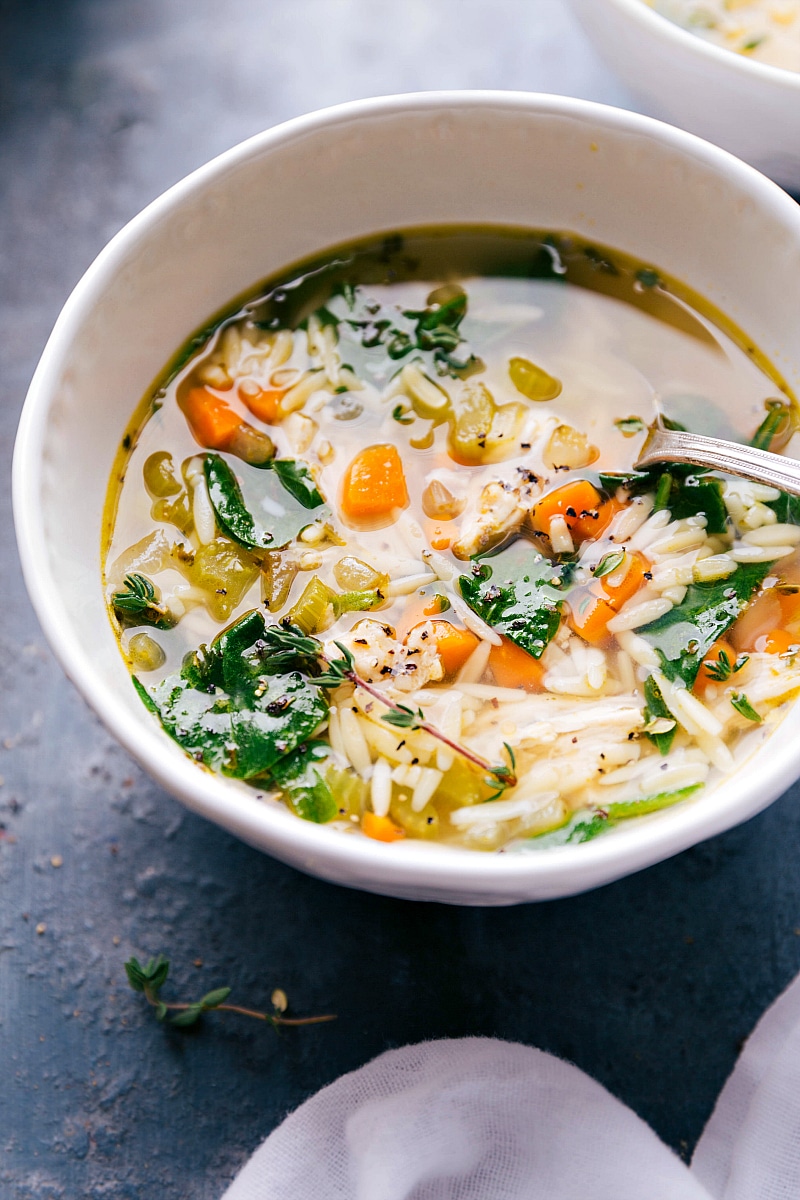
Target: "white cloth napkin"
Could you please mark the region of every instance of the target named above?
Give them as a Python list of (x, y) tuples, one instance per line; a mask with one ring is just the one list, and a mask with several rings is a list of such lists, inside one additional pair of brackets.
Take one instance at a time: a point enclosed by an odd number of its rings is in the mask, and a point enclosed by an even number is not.
[(433, 1041), (388, 1052), (320, 1091), (283, 1122), (261, 1145), (226, 1192), (222, 1200), (800, 1200), (800, 976), (759, 1021), (725, 1087), (688, 1167), (629, 1109), (576, 1067), (531, 1047), (484, 1038)]

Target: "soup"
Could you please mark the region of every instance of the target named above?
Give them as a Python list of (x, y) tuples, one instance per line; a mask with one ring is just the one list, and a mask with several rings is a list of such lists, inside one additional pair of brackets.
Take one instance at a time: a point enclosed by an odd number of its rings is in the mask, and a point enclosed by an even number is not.
[(796, 0), (675, 0), (644, 0), (656, 11), (695, 34), (721, 47), (768, 65), (793, 71), (800, 71), (800, 2)]
[(298, 817), (385, 842), (418, 837), (481, 850), (546, 848), (590, 839), (632, 818), (701, 797), (767, 737), (800, 687), (800, 502), (768, 487), (686, 468), (637, 473), (632, 467), (654, 416), (694, 430), (781, 449), (794, 434), (794, 409), (782, 379), (724, 316), (656, 268), (564, 233), (459, 228), (407, 232), (336, 249), (265, 284), (189, 341), (131, 420), (109, 488), (104, 559), (109, 609), (138, 693), (168, 734), (203, 768), (240, 780), (266, 803), (283, 803)]

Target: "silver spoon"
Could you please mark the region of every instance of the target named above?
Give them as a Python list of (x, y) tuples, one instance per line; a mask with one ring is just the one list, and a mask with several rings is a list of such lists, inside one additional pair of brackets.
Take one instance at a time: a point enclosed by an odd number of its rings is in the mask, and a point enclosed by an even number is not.
[(800, 462), (775, 453), (750, 446), (688, 432), (670, 430), (657, 421), (652, 425), (634, 468), (638, 470), (654, 467), (660, 464), (681, 463), (714, 469), (765, 484), (795, 495), (800, 495)]

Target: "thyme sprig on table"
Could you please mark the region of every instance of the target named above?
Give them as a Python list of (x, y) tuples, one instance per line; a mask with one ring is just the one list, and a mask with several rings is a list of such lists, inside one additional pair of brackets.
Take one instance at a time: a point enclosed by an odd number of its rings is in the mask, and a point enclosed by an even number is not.
[(236, 1013), (266, 1022), (276, 1029), (283, 1026), (302, 1026), (329, 1022), (336, 1019), (334, 1013), (303, 1018), (294, 1018), (284, 1016), (287, 1004), (285, 994), (278, 988), (272, 994), (273, 1011), (268, 1013), (245, 1007), (225, 1003), (232, 989), (228, 987), (217, 988), (207, 993), (197, 1001), (186, 1003), (167, 1003), (162, 1000), (160, 992), (168, 977), (170, 963), (167, 958), (160, 954), (143, 965), (134, 956), (123, 964), (132, 990), (143, 994), (150, 1005), (156, 1009), (156, 1019), (178, 1027), (187, 1027), (195, 1024), (206, 1011), (223, 1011)]
[(112, 604), (117, 613), (123, 620), (128, 619), (140, 623), (148, 623), (158, 628), (165, 629), (170, 628), (175, 622), (168, 608), (160, 601), (160, 597), (153, 583), (144, 575), (137, 573), (130, 573), (125, 576), (122, 588), (112, 595)]
[(310, 675), (317, 686), (327, 689), (335, 689), (348, 682), (358, 687), (387, 708), (381, 719), (395, 728), (423, 731), (469, 762), (478, 770), (490, 777), (486, 782), (499, 789), (493, 798), (517, 783), (513, 750), (505, 743), (510, 763), (493, 765), (473, 751), (450, 738), (426, 719), (421, 709), (415, 710), (388, 697), (385, 691), (360, 677), (356, 671), (354, 657), (350, 650), (340, 642), (333, 643), (341, 653), (341, 658), (329, 658), (316, 638), (305, 634), (295, 626), (284, 624), (267, 627), (264, 640), (270, 652), (270, 663), (275, 669), (300, 670)]

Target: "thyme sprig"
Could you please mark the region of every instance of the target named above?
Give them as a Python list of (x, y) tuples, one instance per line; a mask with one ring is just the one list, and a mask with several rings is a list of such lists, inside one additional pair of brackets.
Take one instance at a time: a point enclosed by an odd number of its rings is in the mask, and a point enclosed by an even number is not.
[(516, 785), (515, 760), (511, 747), (505, 744), (511, 765), (501, 764), (493, 765), (473, 751), (450, 738), (426, 719), (421, 709), (415, 710), (388, 697), (384, 691), (360, 677), (355, 669), (355, 660), (350, 650), (340, 642), (333, 642), (341, 654), (341, 658), (328, 658), (319, 640), (306, 634), (293, 625), (268, 626), (264, 638), (270, 651), (270, 664), (280, 665), (290, 669), (299, 669), (310, 675), (317, 686), (333, 690), (348, 682), (358, 687), (387, 708), (380, 719), (397, 728), (423, 731), (469, 762), (477, 769), (490, 777), (487, 782), (498, 789), (494, 798), (503, 791)]
[(331, 1014), (302, 1018), (285, 1017), (286, 1001), (284, 993), (278, 989), (273, 993), (273, 1011), (269, 1013), (225, 1002), (233, 989), (229, 987), (217, 988), (207, 993), (197, 1001), (186, 1003), (168, 1003), (161, 1000), (160, 992), (168, 977), (170, 961), (161, 954), (144, 964), (132, 956), (124, 965), (129, 984), (134, 991), (144, 994), (147, 1001), (155, 1010), (156, 1019), (178, 1027), (187, 1027), (195, 1024), (204, 1013), (211, 1011), (223, 1011), (236, 1013), (266, 1022), (276, 1029), (282, 1026), (303, 1026), (328, 1022), (336, 1019), (335, 1015)]
[(733, 663), (725, 650), (721, 648), (717, 659), (705, 659), (703, 665), (709, 678), (715, 682), (725, 682), (734, 674), (741, 670), (749, 660), (749, 655), (740, 655)]
[(138, 573), (130, 573), (125, 576), (122, 588), (111, 596), (112, 604), (118, 615), (124, 620), (150, 624), (163, 629), (169, 628), (174, 624), (174, 620), (167, 607), (160, 602), (160, 597), (154, 585), (146, 576)]

